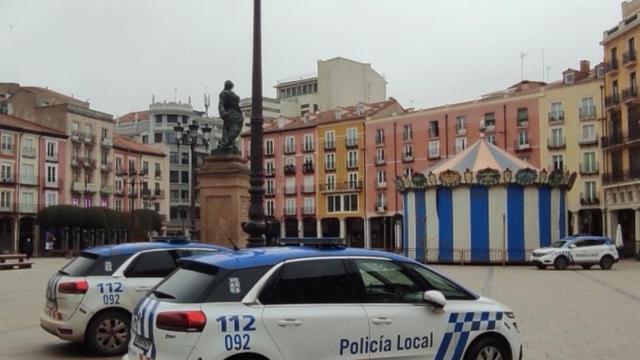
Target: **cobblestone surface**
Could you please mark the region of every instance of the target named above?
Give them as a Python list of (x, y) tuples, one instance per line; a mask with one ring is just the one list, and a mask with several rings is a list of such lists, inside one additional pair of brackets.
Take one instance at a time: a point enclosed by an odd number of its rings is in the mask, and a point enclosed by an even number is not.
[[(574, 269), (566, 271), (538, 270), (532, 267), (433, 266), (438, 270), (473, 289), (508, 305), (516, 312), (525, 344), (525, 359), (537, 360), (552, 359), (562, 360), (575, 359), (586, 360), (595, 359), (640, 360), (640, 263), (629, 261), (616, 264), (612, 271)], [(39, 329), (39, 315), (43, 308), (46, 282), (50, 275), (65, 263), (66, 259), (36, 259), (33, 270), (0, 271), (0, 360), (17, 359), (95, 359), (82, 346), (62, 341)]]

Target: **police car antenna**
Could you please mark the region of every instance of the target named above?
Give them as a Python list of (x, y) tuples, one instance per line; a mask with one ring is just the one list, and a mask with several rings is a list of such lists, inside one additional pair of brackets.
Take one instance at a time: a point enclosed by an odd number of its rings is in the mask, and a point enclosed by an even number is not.
[(218, 226), (223, 233), (226, 237), (228, 242), (232, 245), (232, 248), (236, 251), (240, 250), (238, 246), (233, 242), (231, 238), (222, 226), (220, 222), (219, 221)]

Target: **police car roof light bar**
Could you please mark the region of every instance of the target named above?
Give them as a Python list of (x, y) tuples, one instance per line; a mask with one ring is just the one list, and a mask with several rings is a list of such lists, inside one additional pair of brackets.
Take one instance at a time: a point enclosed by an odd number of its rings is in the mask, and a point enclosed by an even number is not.
[(279, 239), (278, 244), (280, 246), (301, 246), (323, 248), (333, 248), (337, 247), (342, 248), (346, 247), (346, 243), (344, 239), (331, 237), (314, 238), (310, 237), (296, 238), (291, 237), (289, 238), (283, 238)]

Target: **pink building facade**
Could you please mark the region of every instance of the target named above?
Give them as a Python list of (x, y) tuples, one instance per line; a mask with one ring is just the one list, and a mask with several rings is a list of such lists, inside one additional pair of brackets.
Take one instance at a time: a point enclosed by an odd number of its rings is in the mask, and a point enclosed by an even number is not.
[(370, 231), (368, 246), (374, 248), (400, 247), (403, 204), (394, 184), (396, 177), (425, 171), (439, 162), (454, 156), (483, 136), (490, 142), (536, 167), (540, 167), (539, 99), (543, 94), (543, 83), (522, 82), (506, 90), (490, 94), (477, 100), (417, 111), (401, 115), (365, 121), (366, 153), (366, 184), (367, 204), (375, 204), (367, 207), (367, 219)]

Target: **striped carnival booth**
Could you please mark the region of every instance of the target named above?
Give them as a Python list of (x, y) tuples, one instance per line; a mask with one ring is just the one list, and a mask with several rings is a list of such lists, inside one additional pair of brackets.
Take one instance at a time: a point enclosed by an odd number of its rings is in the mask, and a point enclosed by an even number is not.
[(571, 189), (577, 174), (568, 172), (539, 170), (482, 139), (454, 157), (437, 165), (423, 173), (417, 173), (410, 177), (403, 177), (396, 180), (397, 190), (403, 194), (404, 215), (403, 236), (404, 254), (419, 261), (450, 263), (487, 263), (496, 262), (519, 263), (527, 261), (532, 250), (564, 237), (567, 230), (566, 191)]

